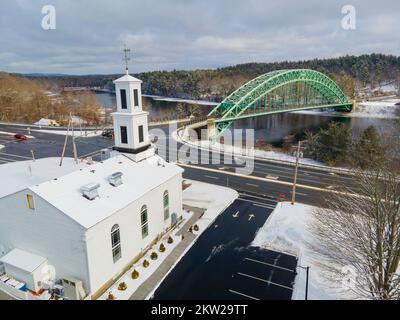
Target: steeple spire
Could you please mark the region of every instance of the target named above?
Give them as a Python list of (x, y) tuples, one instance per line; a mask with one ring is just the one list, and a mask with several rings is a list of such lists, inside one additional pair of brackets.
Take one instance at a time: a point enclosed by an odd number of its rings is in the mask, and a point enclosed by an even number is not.
[(126, 47), (126, 44), (123, 51), (124, 52), (124, 56), (123, 60), (125, 61), (125, 66), (126, 74), (129, 74), (128, 67), (128, 63), (130, 60), (130, 56), (129, 56), (131, 51), (130, 49)]

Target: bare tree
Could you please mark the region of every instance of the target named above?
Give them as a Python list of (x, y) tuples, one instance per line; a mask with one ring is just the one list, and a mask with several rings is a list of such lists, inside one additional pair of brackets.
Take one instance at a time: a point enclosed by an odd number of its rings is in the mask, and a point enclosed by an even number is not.
[[(356, 172), (354, 180), (356, 190), (342, 185), (339, 193), (330, 194), (326, 199), (326, 208), (319, 208), (314, 213), (314, 223), (312, 228), (319, 241), (318, 248), (314, 248), (322, 259), (327, 277), (333, 278), (337, 281), (343, 281), (345, 270), (352, 269), (354, 273), (346, 290), (352, 290), (356, 297), (364, 299), (375, 299), (384, 300), (400, 298), (400, 277), (399, 273), (400, 251), (400, 205), (399, 201), (400, 189), (400, 182), (399, 177), (395, 171), (386, 167), (382, 167), (371, 172)], [(345, 269), (328, 268), (332, 265), (337, 265)]]

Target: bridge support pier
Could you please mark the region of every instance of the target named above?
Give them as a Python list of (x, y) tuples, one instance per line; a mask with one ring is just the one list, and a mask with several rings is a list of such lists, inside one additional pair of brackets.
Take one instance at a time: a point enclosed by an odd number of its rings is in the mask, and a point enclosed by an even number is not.
[(211, 141), (215, 139), (217, 135), (216, 123), (214, 118), (211, 118), (207, 119), (207, 140)]

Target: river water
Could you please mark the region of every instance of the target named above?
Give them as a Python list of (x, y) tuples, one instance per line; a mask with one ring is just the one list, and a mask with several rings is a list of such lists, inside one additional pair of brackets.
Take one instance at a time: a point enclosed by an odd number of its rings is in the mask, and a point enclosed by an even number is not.
[[(380, 132), (389, 132), (392, 120), (375, 118), (340, 117), (336, 117), (324, 114), (281, 113), (283, 114), (268, 115), (260, 117), (241, 120), (234, 123), (234, 128), (241, 129), (254, 128), (256, 140), (261, 138), (267, 142), (275, 146), (281, 146), (283, 138), (289, 135), (295, 135), (297, 139), (301, 139), (304, 135), (305, 131), (317, 132), (320, 128), (326, 128), (331, 121), (341, 122), (350, 128), (352, 132), (358, 133), (373, 124)], [(150, 98), (144, 97), (143, 106), (149, 112), (150, 120), (155, 121), (165, 120), (169, 118), (176, 118), (178, 102), (157, 100)], [(96, 93), (99, 103), (106, 108), (111, 108), (116, 105), (115, 95), (107, 93)], [(199, 105), (197, 108), (203, 116), (207, 115), (215, 106)], [(190, 114), (189, 109), (186, 114)]]

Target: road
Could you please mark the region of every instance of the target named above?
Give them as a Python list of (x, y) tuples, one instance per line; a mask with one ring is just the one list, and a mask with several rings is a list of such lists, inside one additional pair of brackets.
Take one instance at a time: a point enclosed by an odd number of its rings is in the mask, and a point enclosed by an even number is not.
[[(286, 163), (277, 163), (258, 159), (254, 161), (254, 170), (251, 175), (245, 177), (233, 175), (237, 168), (244, 165), (236, 164), (233, 158), (230, 163), (224, 163), (224, 156), (209, 152), (209, 158), (221, 162), (214, 164), (210, 163), (187, 166), (181, 165), (185, 168), (184, 178), (197, 180), (230, 187), (242, 192), (249, 192), (272, 198), (285, 197), (288, 201), (291, 197), (291, 183), (293, 179), (294, 167)], [(51, 157), (60, 157), (63, 147), (65, 136), (61, 135), (35, 131), (31, 125), (31, 134), (36, 138), (18, 143), (12, 136), (2, 134), (2, 132), (20, 133), (28, 134), (27, 126), (0, 124), (0, 144), (5, 146), (0, 152), (0, 163), (32, 159), (31, 152), (32, 149), (36, 158)], [(301, 202), (314, 205), (323, 203), (325, 192), (322, 190), (332, 190), (337, 183), (352, 184), (352, 177), (345, 174), (339, 174), (312, 168), (300, 167), (298, 177), (297, 199)], [(79, 157), (92, 156), (95, 160), (99, 160), (99, 153), (101, 149), (110, 147), (114, 144), (110, 139), (99, 137), (77, 137), (76, 142)], [(182, 146), (171, 138), (168, 131), (168, 127), (158, 127), (165, 131), (167, 138), (156, 143), (158, 147), (158, 153), (167, 160), (177, 161), (178, 157), (184, 162), (187, 156), (178, 152)], [(71, 142), (69, 141), (65, 156), (73, 156)], [(187, 148), (187, 153), (195, 154), (195, 148)], [(313, 187), (314, 189), (302, 187), (303, 186)], [(198, 152), (198, 159), (202, 155)]]
[(296, 257), (251, 246), (251, 243), (255, 237), (257, 230), (263, 226), (277, 203), (272, 200), (256, 198), (249, 196), (242, 196), (217, 217), (214, 223), (206, 229), (192, 247), (183, 257), (167, 276), (153, 295), (153, 300), (266, 300), (270, 299), (281, 300), (290, 300), (293, 292), (293, 285), (297, 263)]

